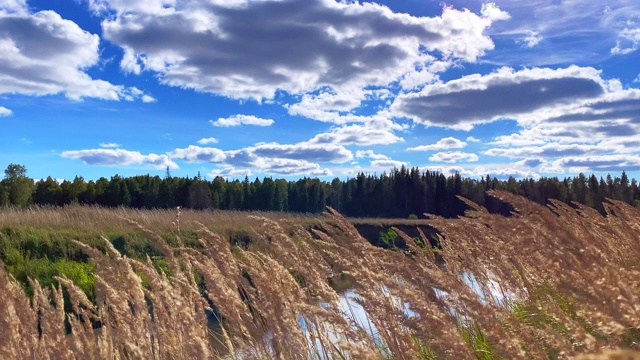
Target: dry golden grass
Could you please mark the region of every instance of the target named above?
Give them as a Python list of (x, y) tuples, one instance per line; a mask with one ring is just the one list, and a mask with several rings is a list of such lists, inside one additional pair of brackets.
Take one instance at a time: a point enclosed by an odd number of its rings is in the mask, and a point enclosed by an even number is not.
[(225, 232), (253, 225), (258, 225), (259, 221), (251, 219), (248, 215), (260, 216), (275, 219), (290, 219), (302, 224), (318, 222), (319, 216), (302, 214), (266, 212), (216, 211), (199, 211), (191, 209), (177, 209), (142, 210), (127, 208), (107, 208), (88, 206), (70, 205), (63, 208), (55, 207), (40, 207), (28, 209), (16, 208), (5, 208), (0, 210), (0, 225), (15, 227), (25, 226), (32, 227), (43, 227), (51, 229), (72, 229), (89, 233), (103, 232), (107, 229), (116, 231), (130, 229), (128, 222), (133, 221), (156, 231), (173, 230), (181, 223), (183, 227), (192, 228), (195, 222), (202, 223), (212, 231)]
[[(18, 282), (0, 266), (0, 358), (35, 359), (219, 359), (493, 359), (632, 358), (640, 348), (640, 211), (620, 202), (608, 202), (606, 218), (592, 209), (553, 202), (547, 209), (510, 194), (495, 192), (490, 194), (514, 206), (515, 212), (511, 217), (493, 214), (474, 204), (463, 218), (404, 221), (396, 225), (425, 224), (439, 230), (441, 249), (433, 251), (420, 245), (429, 243), (423, 233), (417, 240), (396, 229), (410, 250), (388, 250), (372, 246), (356, 230), (352, 223), (330, 209), (324, 218), (271, 213), (206, 212), (180, 211), (179, 225), (174, 211), (111, 210), (79, 207), (0, 211), (0, 225), (10, 227), (73, 228), (75, 232), (142, 231), (166, 261), (167, 271), (159, 270), (150, 259), (130, 259), (118, 252), (106, 238), (99, 249), (80, 242), (76, 243), (96, 265), (95, 304), (73, 282), (60, 276), (57, 287), (44, 288), (32, 280), (33, 297), (29, 299)], [(250, 243), (233, 246), (228, 236), (240, 227), (250, 234)], [(187, 231), (196, 233), (198, 240), (187, 244), (181, 240)], [(212, 316), (220, 317), (216, 333), (209, 324)], [(173, 234), (177, 240), (169, 242), (162, 235)]]

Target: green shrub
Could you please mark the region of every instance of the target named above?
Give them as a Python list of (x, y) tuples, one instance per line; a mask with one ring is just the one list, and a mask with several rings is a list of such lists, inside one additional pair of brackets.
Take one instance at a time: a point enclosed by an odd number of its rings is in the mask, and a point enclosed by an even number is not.
[(55, 276), (63, 276), (68, 278), (84, 292), (92, 302), (95, 298), (95, 263), (91, 262), (80, 262), (64, 259), (52, 260), (47, 257), (41, 258), (33, 258), (26, 256), (16, 249), (11, 249), (2, 255), (7, 271), (13, 275), (22, 285), (29, 296), (33, 295), (33, 290), (28, 282), (29, 278), (37, 280), (43, 288), (49, 288), (58, 285)]
[(395, 246), (395, 242), (396, 240), (399, 236), (393, 229), (389, 228), (386, 232), (384, 231), (380, 232), (379, 239), (379, 241), (389, 247), (391, 247)]

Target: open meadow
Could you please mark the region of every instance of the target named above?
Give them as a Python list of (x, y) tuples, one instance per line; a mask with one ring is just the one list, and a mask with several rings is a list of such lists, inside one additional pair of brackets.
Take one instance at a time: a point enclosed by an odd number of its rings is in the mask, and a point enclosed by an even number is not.
[(640, 349), (640, 210), (618, 201), (605, 202), (606, 217), (591, 208), (551, 201), (547, 208), (506, 192), (488, 193), (510, 211), (490, 211), (463, 199), (469, 208), (463, 218), (447, 219), (434, 216), (417, 220), (346, 219), (331, 209), (323, 215), (165, 210), (110, 209), (78, 206), (0, 210), (0, 359), (533, 359), (596, 358), (585, 355), (616, 351), (622, 359), (633, 358)]

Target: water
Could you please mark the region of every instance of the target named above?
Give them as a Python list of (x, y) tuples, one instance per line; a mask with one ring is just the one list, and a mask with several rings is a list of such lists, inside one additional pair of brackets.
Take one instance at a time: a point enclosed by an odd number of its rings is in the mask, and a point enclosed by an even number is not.
[[(355, 286), (356, 280), (344, 274), (334, 279), (330, 280), (330, 284), (338, 294), (338, 301), (334, 304), (322, 303), (317, 304), (326, 310), (336, 309), (346, 322), (350, 325), (352, 330), (359, 330), (367, 334), (373, 344), (382, 351), (387, 347), (367, 310), (361, 304), (363, 299)], [(333, 352), (333, 345), (338, 349), (340, 341), (347, 340), (332, 324), (324, 323), (318, 324), (302, 316), (298, 316), (298, 324), (303, 332), (311, 351), (310, 358), (327, 359), (332, 360), (333, 356), (329, 352)], [(474, 273), (469, 271), (464, 271), (459, 274), (461, 281), (478, 296), (480, 302), (485, 305), (492, 303), (505, 308), (509, 302), (515, 301), (519, 298), (515, 293), (504, 288), (493, 274), (487, 274), (487, 283), (481, 283)], [(213, 348), (222, 356), (230, 355), (223, 338), (221, 323), (214, 317), (209, 317), (210, 342)], [(392, 294), (391, 290), (382, 284), (378, 287), (379, 295), (386, 298), (409, 319), (419, 317), (419, 314), (411, 310), (411, 304)], [(444, 289), (433, 288), (434, 293), (445, 305), (451, 316), (455, 317), (459, 316), (453, 305), (455, 301), (455, 295)], [(271, 340), (268, 332), (263, 339), (265, 344), (269, 344)], [(396, 284), (402, 287), (402, 281), (397, 278)], [(233, 358), (243, 358), (237, 352)], [(245, 349), (244, 353), (252, 353), (251, 349)], [(322, 341), (317, 335), (321, 333)]]

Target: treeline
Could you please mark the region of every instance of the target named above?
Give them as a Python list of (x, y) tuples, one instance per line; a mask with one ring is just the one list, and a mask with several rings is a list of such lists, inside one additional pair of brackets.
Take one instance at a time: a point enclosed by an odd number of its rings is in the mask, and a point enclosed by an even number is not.
[(575, 201), (603, 211), (602, 201), (606, 198), (619, 199), (637, 207), (640, 202), (640, 190), (636, 180), (630, 180), (624, 171), (620, 177), (599, 178), (582, 174), (572, 178), (509, 179), (505, 181), (487, 176), (480, 179), (463, 178), (458, 174), (448, 177), (440, 173), (403, 167), (381, 175), (358, 174), (354, 179), (342, 180), (337, 178), (330, 182), (307, 178), (291, 181), (266, 177), (262, 179), (226, 180), (221, 176), (209, 181), (198, 176), (191, 178), (172, 177), (168, 170), (165, 177), (145, 175), (124, 178), (120, 176), (87, 181), (80, 177), (60, 183), (50, 177), (37, 181), (27, 178), (25, 166), (10, 164), (5, 172), (5, 176), (0, 185), (0, 206), (37, 204), (61, 206), (74, 203), (112, 207), (155, 208), (172, 208), (179, 207), (201, 209), (287, 211), (317, 213), (330, 206), (349, 217), (411, 217), (426, 213), (448, 217), (463, 214), (466, 205), (456, 199), (456, 195), (461, 195), (479, 204), (487, 205), (486, 191), (492, 189), (512, 192), (542, 204), (552, 197), (566, 202)]

